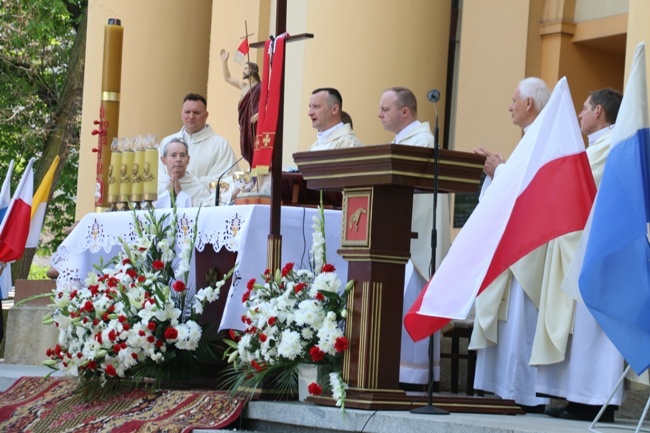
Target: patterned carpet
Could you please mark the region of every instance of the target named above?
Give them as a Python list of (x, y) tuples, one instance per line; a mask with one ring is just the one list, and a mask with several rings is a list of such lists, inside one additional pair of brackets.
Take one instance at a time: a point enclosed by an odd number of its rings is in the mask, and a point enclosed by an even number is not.
[(115, 394), (102, 400), (84, 401), (79, 394), (74, 393), (77, 381), (60, 378), (41, 378), (32, 377), (19, 379), (7, 390), (0, 394), (0, 431), (4, 433), (91, 433), (102, 432), (121, 433), (144, 432), (187, 433), (196, 428), (222, 428), (237, 420), (245, 404), (242, 400), (232, 398), (224, 392), (200, 390), (195, 391), (181, 390), (153, 390), (135, 389)]

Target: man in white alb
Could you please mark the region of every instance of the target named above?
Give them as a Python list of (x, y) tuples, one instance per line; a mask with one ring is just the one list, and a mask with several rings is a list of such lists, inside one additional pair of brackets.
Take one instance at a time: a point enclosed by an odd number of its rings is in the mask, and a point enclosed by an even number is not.
[[(433, 225), (433, 193), (418, 193), (414, 195), (411, 230), (418, 233), (417, 239), (411, 240), (411, 258), (406, 266), (404, 294), (403, 315), (407, 312), (429, 279), (432, 253), (431, 240)], [(380, 100), (380, 107), (378, 115), (385, 130), (396, 134), (391, 143), (434, 148), (434, 138), (428, 122), (420, 122), (417, 118), (417, 99), (411, 90), (403, 87), (394, 87), (385, 90)], [(401, 355), (400, 360), (400, 382), (402, 387), (410, 391), (412, 384), (419, 385), (428, 384), (428, 340), (414, 343), (402, 325)], [(447, 194), (438, 194), (436, 219), (437, 235), (436, 268), (450, 247), (449, 203)], [(434, 334), (434, 381), (440, 381), (440, 332)]]
[[(165, 137), (161, 142), (159, 149), (160, 157), (162, 157), (162, 149), (166, 143), (179, 136), (187, 143), (189, 152), (193, 156), (187, 167), (187, 172), (209, 187), (212, 182), (214, 186), (220, 177), (231, 175), (238, 170), (237, 159), (226, 139), (214, 132), (210, 126), (206, 124), (208, 113), (206, 99), (201, 95), (190, 93), (184, 97), (181, 113), (181, 117), (184, 125), (179, 132)], [(163, 176), (159, 176), (158, 191), (165, 190), (166, 182)], [(165, 173), (163, 163), (159, 162), (159, 173)]]
[[(547, 415), (568, 419), (593, 420), (609, 396), (623, 372), (625, 360), (604, 333), (584, 304), (575, 301), (560, 289), (571, 261), (576, 254), (582, 231), (565, 235), (549, 243), (544, 269), (539, 315), (531, 362), (538, 367), (536, 392), (546, 395), (565, 398), (569, 402), (565, 407), (557, 406), (547, 409)], [(581, 132), (588, 136), (589, 145), (586, 151), (597, 188), (600, 184), (606, 160), (609, 153), (614, 126), (622, 99), (622, 94), (610, 88), (590, 92), (579, 115)], [(623, 401), (623, 387), (619, 387), (600, 420), (613, 423), (615, 408)]]
[[(505, 399), (512, 399), (527, 411), (541, 413), (550, 399), (537, 396), (535, 390), (537, 369), (529, 365), (538, 312), (541, 277), (547, 245), (545, 244), (525, 256), (498, 277), (475, 301), (475, 319), (470, 348), (478, 351), (474, 387), (480, 390), (489, 391)], [(524, 133), (537, 117), (550, 98), (550, 91), (542, 79), (531, 77), (521, 81), (515, 89), (509, 109), (513, 124), (523, 129)], [(488, 188), (492, 178), (498, 176), (500, 165), (505, 162), (502, 156), (480, 147), (473, 151), (486, 157), (484, 171), (487, 176), (483, 185), (483, 191)]]
[(320, 88), (313, 91), (310, 97), (308, 115), (312, 122), (312, 127), (318, 130), (317, 139), (310, 147), (308, 151), (327, 150), (362, 146), (360, 142), (352, 130), (350, 124), (342, 122), (341, 118), (342, 108), (342, 97), (339, 91), (333, 88)]

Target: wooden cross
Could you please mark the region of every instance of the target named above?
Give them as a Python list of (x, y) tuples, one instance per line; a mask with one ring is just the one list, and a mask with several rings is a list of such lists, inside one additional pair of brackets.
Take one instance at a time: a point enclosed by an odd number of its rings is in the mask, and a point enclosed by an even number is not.
[[(280, 226), (281, 228), (281, 196), (282, 190), (281, 185), (282, 175), (283, 131), (284, 91), (284, 71), (283, 73), (280, 92), (280, 98), (278, 118), (278, 122), (271, 166), (271, 205), (270, 226), (267, 244), (267, 268), (273, 271), (281, 268), (281, 252), (282, 240)], [(287, 0), (278, 0), (276, 8), (276, 34), (281, 34), (286, 32), (286, 22)], [(300, 40), (314, 38), (313, 34), (305, 33), (287, 37), (285, 42), (291, 42)], [(249, 44), (250, 47), (257, 48), (264, 48), (265, 41)]]

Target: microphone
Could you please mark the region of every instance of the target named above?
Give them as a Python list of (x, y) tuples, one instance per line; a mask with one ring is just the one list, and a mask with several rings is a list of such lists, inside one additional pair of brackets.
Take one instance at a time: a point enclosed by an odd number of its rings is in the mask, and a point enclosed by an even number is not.
[(434, 103), (438, 102), (441, 96), (440, 91), (436, 89), (431, 89), (427, 94), (427, 98), (429, 101), (430, 102), (436, 104)]
[(216, 186), (215, 199), (215, 206), (219, 206), (220, 190), (220, 182), (224, 175), (227, 173), (234, 167), (243, 159), (244, 159), (244, 156), (241, 156), (238, 160), (225, 170), (218, 178)]

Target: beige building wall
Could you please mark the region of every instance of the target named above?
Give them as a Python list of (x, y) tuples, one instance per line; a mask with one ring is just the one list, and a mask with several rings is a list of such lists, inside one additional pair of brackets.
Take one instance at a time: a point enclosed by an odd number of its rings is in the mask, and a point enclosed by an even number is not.
[(109, 18), (119, 18), (124, 29), (119, 130), (120, 136), (156, 133), (160, 138), (180, 129), (182, 125), (180, 118), (181, 102), (184, 95), (190, 91), (206, 94), (211, 16), (211, 0), (193, 0), (193, 7), (188, 8), (186, 2), (175, 0), (90, 0), (88, 8), (88, 24), (82, 117), (80, 163), (77, 196), (76, 219), (95, 210), (94, 197), (97, 157), (91, 150), (97, 147), (98, 139), (90, 133), (97, 127), (93, 123), (99, 116), (103, 56), (104, 28)]
[(631, 64), (636, 46), (641, 42), (645, 42), (646, 46), (646, 70), (650, 77), (650, 27), (648, 23), (650, 19), (650, 3), (646, 0), (629, 0), (629, 12), (625, 64), (625, 84), (627, 80), (630, 70)]
[[(559, 78), (567, 76), (578, 113), (589, 90), (607, 86), (622, 89), (635, 45), (649, 36), (650, 2), (643, 0), (462, 0), (451, 130), (444, 131), (449, 35), (450, 1), (446, 0), (288, 0), (287, 29), (290, 34), (313, 33), (315, 38), (289, 43), (287, 53), (284, 123), (284, 166), (291, 165), (293, 152), (306, 150), (317, 134), (306, 114), (311, 90), (329, 85), (342, 91), (344, 109), (352, 115), (356, 133), (365, 145), (391, 142), (392, 134), (383, 130), (377, 116), (379, 99), (384, 88), (399, 85), (410, 87), (419, 99), (419, 120), (435, 122), (435, 109), (426, 99), (426, 92), (434, 87), (442, 91), (442, 99), (437, 103), (441, 138), (448, 132), (452, 149), (469, 151), (480, 145), (509, 156), (522, 133), (512, 124), (508, 110), (515, 85), (525, 76), (540, 75), (552, 89)], [(91, 135), (99, 110), (104, 25), (110, 17), (120, 18), (125, 29), (119, 134), (125, 136), (155, 132), (160, 138), (181, 128), (180, 109), (182, 96), (191, 91), (208, 95), (209, 122), (217, 132), (228, 139), (236, 154), (240, 155), (237, 116), (238, 91), (223, 80), (219, 51), (224, 48), (231, 53), (230, 70), (233, 77), (241, 75), (241, 66), (231, 61), (247, 23), (251, 41), (260, 41), (275, 31), (275, 0), (194, 0), (190, 9), (184, 0), (90, 0), (78, 193), (77, 218), (95, 209), (93, 200), (97, 138)], [(262, 50), (251, 49), (251, 60), (262, 64)]]
[(527, 39), (530, 6), (528, 1), (514, 0), (495, 0), (488, 2), (481, 0), (464, 0), (463, 5), (459, 64), (458, 89), (453, 149), (457, 150), (470, 151), (476, 147), (481, 146), (500, 153), (507, 158), (521, 137), (521, 130), (513, 125), (508, 110), (514, 90), (521, 79), (526, 75)]

